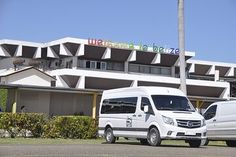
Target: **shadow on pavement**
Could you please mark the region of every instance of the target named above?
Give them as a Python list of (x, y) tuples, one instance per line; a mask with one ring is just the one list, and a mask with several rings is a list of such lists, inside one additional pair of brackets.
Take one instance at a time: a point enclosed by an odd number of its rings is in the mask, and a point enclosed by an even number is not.
[[(114, 142), (116, 143), (110, 145), (114, 145), (126, 145), (124, 144), (129, 145), (136, 145), (143, 146), (152, 147), (148, 145), (143, 145), (138, 142), (130, 142), (126, 141), (128, 142), (122, 142), (124, 141), (121, 142), (117, 141), (119, 142)], [(167, 147), (182, 148), (192, 148), (187, 145), (174, 145), (166, 144), (162, 144), (159, 146), (157, 147)], [(201, 146), (200, 148), (206, 149), (206, 147)], [(108, 143), (104, 142), (101, 143), (104, 144), (108, 144), (109, 145)]]

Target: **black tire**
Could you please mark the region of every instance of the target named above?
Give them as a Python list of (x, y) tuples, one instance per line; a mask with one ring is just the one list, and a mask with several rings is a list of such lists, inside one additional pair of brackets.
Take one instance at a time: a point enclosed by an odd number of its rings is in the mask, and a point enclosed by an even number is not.
[(226, 141), (227, 146), (230, 147), (236, 147), (236, 140), (230, 140)]
[(207, 146), (209, 144), (209, 140), (207, 138), (204, 144), (204, 146)]
[(107, 128), (105, 131), (105, 136), (106, 142), (112, 144), (110, 143), (115, 143), (116, 139), (116, 137), (114, 136), (112, 128)]
[(201, 146), (201, 140), (190, 140), (189, 143), (190, 147), (197, 148)]
[(148, 145), (148, 143), (147, 139), (140, 139), (140, 143), (143, 145)]
[(162, 143), (161, 142), (160, 134), (157, 128), (155, 127), (154, 127), (149, 130), (147, 140), (149, 145), (154, 146), (158, 146)]

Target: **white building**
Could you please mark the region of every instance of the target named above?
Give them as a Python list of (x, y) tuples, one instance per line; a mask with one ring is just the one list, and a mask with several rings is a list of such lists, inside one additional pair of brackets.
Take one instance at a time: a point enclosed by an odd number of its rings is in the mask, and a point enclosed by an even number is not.
[[(97, 111), (102, 90), (121, 87), (136, 86), (159, 86), (179, 88), (180, 84), (179, 73), (178, 49), (160, 47), (153, 43), (151, 48), (146, 45), (135, 45), (132, 43), (120, 43), (108, 41), (100, 39), (88, 39), (64, 38), (59, 40), (46, 43), (39, 43), (11, 40), (0, 40), (0, 88), (8, 88), (8, 99), (7, 110), (10, 111), (13, 103), (17, 102), (17, 111), (20, 111), (21, 106), (25, 106), (28, 112), (43, 112), (52, 115), (77, 114), (82, 114), (96, 116)], [(186, 52), (187, 72), (187, 88), (188, 96), (195, 106), (204, 108), (211, 102), (224, 99), (230, 99), (235, 96), (234, 82), (236, 76), (235, 72), (236, 64), (217, 62), (194, 60), (195, 52)]]

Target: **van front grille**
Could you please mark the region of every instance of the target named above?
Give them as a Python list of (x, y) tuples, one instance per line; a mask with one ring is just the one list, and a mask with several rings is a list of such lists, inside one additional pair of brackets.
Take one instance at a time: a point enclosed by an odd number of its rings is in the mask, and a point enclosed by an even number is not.
[(199, 120), (181, 120), (177, 119), (177, 123), (178, 127), (189, 128), (197, 128), (201, 127), (201, 121)]

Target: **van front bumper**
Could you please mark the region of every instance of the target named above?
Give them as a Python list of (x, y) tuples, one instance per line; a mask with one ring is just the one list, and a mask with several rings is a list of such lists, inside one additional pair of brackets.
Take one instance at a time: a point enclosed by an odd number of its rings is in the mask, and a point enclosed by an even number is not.
[(198, 128), (190, 129), (184, 128), (173, 126), (168, 126), (166, 127), (160, 132), (162, 132), (161, 137), (161, 139), (168, 139), (191, 140), (203, 140), (207, 138), (206, 133), (206, 126)]

